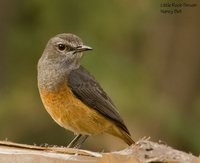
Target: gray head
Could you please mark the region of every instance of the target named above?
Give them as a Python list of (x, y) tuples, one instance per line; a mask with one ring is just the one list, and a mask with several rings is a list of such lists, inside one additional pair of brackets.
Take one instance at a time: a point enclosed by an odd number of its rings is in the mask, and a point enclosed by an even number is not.
[(62, 33), (64, 34), (59, 34), (49, 40), (43, 53), (38, 63), (38, 84), (39, 88), (45, 88), (51, 90), (53, 90), (57, 88), (56, 86), (66, 81), (66, 75), (70, 73), (72, 69), (73, 70), (79, 68), (80, 64), (80, 59), (82, 56), (82, 52), (85, 51), (93, 49), (89, 47), (84, 45), (83, 44), (81, 40), (78, 36), (72, 34), (68, 34)]
[(65, 33), (61, 34), (59, 34), (49, 40), (44, 51), (42, 55), (41, 60), (45, 60), (45, 62), (49, 62), (51, 64), (64, 64), (70, 68), (79, 66), (80, 62), (80, 58), (82, 57), (82, 52), (84, 51), (91, 50), (93, 49), (88, 46), (84, 46), (82, 41), (79, 37), (73, 34)]

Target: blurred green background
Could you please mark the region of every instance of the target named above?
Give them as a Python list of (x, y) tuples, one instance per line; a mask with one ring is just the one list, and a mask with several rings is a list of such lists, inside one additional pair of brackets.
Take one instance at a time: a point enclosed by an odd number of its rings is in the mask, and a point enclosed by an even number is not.
[[(0, 0), (0, 7), (0, 90), (0, 139), (31, 144), (49, 144), (66, 146), (72, 138), (73, 134), (60, 127), (55, 123), (44, 109), (39, 96), (37, 86), (37, 63), (49, 38), (59, 33), (68, 32), (73, 33), (81, 37), (86, 45), (93, 47), (93, 51), (86, 54), (82, 61), (83, 65), (94, 75), (114, 101), (132, 134), (133, 139), (137, 140), (146, 136), (155, 141), (161, 140), (174, 147), (195, 154), (199, 154), (200, 150), (200, 36), (200, 9), (198, 0), (188, 1), (197, 3), (197, 7), (184, 9), (181, 14), (171, 15), (159, 13), (161, 1), (147, 0), (109, 0), (94, 1), (88, 0), (81, 1), (73, 0), (42, 1), (38, 0), (4, 1)], [(82, 148), (98, 151), (103, 151), (121, 149), (126, 146), (121, 140), (107, 135), (100, 135), (88, 139)]]

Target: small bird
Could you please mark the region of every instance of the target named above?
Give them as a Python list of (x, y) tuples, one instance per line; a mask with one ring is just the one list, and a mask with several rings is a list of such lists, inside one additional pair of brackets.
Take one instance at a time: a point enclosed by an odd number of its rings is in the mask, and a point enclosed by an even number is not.
[(95, 135), (103, 133), (108, 133), (121, 139), (129, 145), (134, 144), (134, 141), (130, 138), (130, 133), (112, 101), (92, 75), (79, 63), (84, 51), (92, 50), (92, 48), (84, 45), (81, 39), (76, 35), (68, 33), (62, 33), (64, 34), (59, 34), (49, 40), (38, 63), (38, 85), (40, 96), (45, 108), (52, 118), (56, 122), (62, 127), (75, 133), (76, 137), (72, 140), (68, 146), (70, 148), (80, 148), (81, 144), (91, 135)]

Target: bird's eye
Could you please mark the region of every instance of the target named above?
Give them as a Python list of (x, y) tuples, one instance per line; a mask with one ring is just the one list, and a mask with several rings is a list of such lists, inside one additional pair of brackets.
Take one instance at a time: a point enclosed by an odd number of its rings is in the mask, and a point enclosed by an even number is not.
[(65, 44), (58, 44), (58, 48), (60, 51), (64, 51), (66, 47)]

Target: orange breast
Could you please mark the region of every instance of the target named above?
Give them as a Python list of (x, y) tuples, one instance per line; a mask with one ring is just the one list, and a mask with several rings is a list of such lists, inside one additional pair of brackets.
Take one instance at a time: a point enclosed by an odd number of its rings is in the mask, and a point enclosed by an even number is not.
[(78, 99), (75, 96), (71, 90), (67, 85), (66, 83), (62, 85), (55, 91), (50, 91), (42, 89), (40, 89), (40, 95), (42, 99), (44, 105), (47, 111), (51, 116), (59, 125), (76, 133), (87, 134), (91, 135), (96, 134), (98, 134), (104, 132), (110, 128), (112, 126), (113, 126), (112, 122), (107, 119), (102, 115), (93, 109), (87, 106), (82, 102)]

